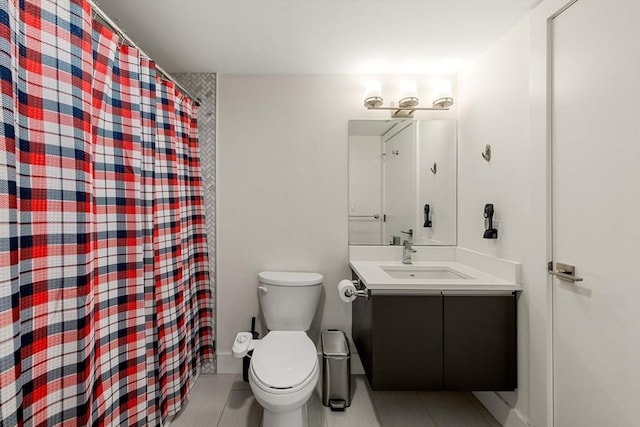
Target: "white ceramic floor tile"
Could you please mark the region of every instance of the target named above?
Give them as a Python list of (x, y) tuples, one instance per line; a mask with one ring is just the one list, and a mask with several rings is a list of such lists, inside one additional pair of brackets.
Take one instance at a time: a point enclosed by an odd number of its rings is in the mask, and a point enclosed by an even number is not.
[(435, 427), (436, 423), (431, 417), (418, 396), (417, 392), (407, 391), (372, 391), (372, 396), (376, 411), (382, 426), (387, 427), (412, 427), (416, 426)]
[[(323, 407), (321, 397), (321, 388), (317, 386), (307, 403), (309, 427), (327, 427), (327, 424), (324, 405)], [(321, 384), (321, 378), (319, 382)]]
[[(216, 427), (218, 424), (218, 420), (212, 420), (208, 418), (203, 418), (201, 419), (194, 419), (190, 425), (192, 427)], [(171, 424), (170, 427), (173, 427), (173, 424)]]
[(418, 396), (438, 427), (485, 427), (491, 425), (472, 403), (467, 396), (470, 393), (454, 392), (419, 392)]
[(205, 375), (199, 377), (190, 393), (189, 398), (182, 410), (173, 420), (170, 425), (172, 427), (186, 427), (211, 425), (215, 426), (218, 422), (224, 410), (233, 383), (236, 375)]
[(482, 404), (472, 393), (468, 393), (467, 397), (478, 411), (482, 414), (484, 418), (487, 422), (489, 426), (494, 427), (500, 427), (502, 426), (491, 414)]
[(232, 390), (250, 390), (250, 385), (248, 382), (244, 382), (242, 378), (242, 374), (237, 374), (232, 386)]
[(230, 392), (228, 400), (221, 417), (218, 427), (259, 427), (262, 416), (262, 409), (250, 390), (236, 390)]
[[(437, 392), (399, 392), (371, 391), (364, 375), (353, 375), (352, 380), (352, 405), (343, 412), (335, 412), (323, 406), (321, 400), (322, 378), (308, 402), (309, 427), (410, 427), (415, 426), (438, 427), (497, 427), (501, 426), (471, 393)], [(170, 427), (259, 427), (262, 416), (262, 409), (253, 396), (248, 383), (243, 383), (241, 375), (206, 375), (199, 378), (183, 411), (175, 418)]]
[(363, 375), (353, 375), (351, 384), (352, 388), (352, 399), (351, 406), (342, 412), (338, 411), (333, 411), (329, 408), (325, 407), (325, 414), (328, 427), (370, 427), (381, 426), (374, 409), (367, 380)]
[(173, 422), (170, 423), (169, 427), (173, 427), (177, 426), (184, 427), (216, 427), (217, 419), (214, 424), (211, 420), (192, 418), (189, 414), (185, 414), (187, 415), (182, 416), (179, 421)]

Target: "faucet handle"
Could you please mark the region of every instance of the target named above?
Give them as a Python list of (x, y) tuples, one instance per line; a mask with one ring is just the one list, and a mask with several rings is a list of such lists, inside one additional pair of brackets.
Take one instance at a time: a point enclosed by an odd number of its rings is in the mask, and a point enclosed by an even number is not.
[(405, 264), (412, 264), (411, 255), (413, 253), (418, 252), (412, 248), (412, 244), (409, 240), (405, 240), (403, 243), (403, 257), (402, 262)]
[(402, 231), (401, 229), (401, 233), (406, 234), (410, 236), (413, 236), (413, 229), (409, 228), (408, 231)]
[(404, 248), (404, 249), (409, 250), (414, 253), (417, 252), (416, 250), (412, 248), (412, 243), (408, 240), (404, 240), (403, 244)]

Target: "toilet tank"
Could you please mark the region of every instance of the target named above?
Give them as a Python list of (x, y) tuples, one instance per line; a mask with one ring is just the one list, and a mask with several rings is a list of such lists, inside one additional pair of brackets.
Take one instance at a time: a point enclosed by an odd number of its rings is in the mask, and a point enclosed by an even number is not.
[(267, 329), (275, 331), (308, 331), (316, 312), (321, 293), (323, 276), (317, 273), (295, 272), (280, 272), (266, 271), (258, 274), (259, 285), (258, 290), (259, 300), (266, 323)]

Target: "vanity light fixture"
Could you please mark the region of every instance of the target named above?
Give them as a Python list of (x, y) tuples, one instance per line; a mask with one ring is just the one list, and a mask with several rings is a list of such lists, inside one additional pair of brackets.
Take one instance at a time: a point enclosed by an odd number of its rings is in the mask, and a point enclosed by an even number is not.
[(449, 95), (451, 91), (451, 87), (450, 82), (440, 82), (431, 85), (436, 97), (432, 104), (432, 107), (418, 107), (419, 101), (417, 94), (417, 86), (415, 81), (406, 81), (402, 83), (400, 94), (401, 98), (397, 106), (383, 106), (384, 102), (381, 92), (381, 83), (377, 80), (371, 80), (367, 82), (364, 104), (365, 108), (372, 110), (391, 110), (391, 118), (414, 118), (414, 111), (429, 110), (441, 110), (446, 111), (453, 105), (454, 101)]

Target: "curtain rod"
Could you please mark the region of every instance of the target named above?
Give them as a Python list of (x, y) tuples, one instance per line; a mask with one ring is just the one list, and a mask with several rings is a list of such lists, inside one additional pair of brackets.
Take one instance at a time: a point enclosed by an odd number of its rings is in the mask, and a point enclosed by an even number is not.
[[(92, 10), (98, 16), (120, 37), (124, 39), (130, 46), (135, 48), (142, 54), (148, 58), (152, 58), (147, 54), (112, 20), (105, 12), (101, 10), (94, 0), (88, 0)], [(198, 98), (193, 96), (174, 78), (161, 67), (157, 63), (155, 69), (168, 80), (172, 82), (189, 98), (198, 106), (201, 104)]]

